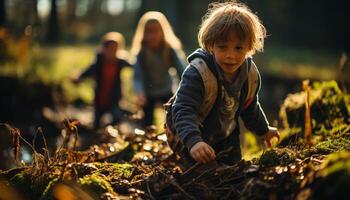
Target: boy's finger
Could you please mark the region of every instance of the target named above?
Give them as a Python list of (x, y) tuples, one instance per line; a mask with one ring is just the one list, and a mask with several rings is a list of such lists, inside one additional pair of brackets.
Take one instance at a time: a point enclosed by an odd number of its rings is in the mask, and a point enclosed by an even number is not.
[(200, 155), (202, 159), (204, 162), (202, 163), (206, 163), (210, 161), (210, 157), (205, 149), (203, 149), (200, 151)]
[(208, 145), (207, 147), (207, 151), (212, 161), (213, 160), (214, 160), (216, 156), (215, 153), (214, 149)]
[(209, 145), (207, 146), (209, 150), (210, 150), (213, 155), (215, 155), (215, 150)]
[(209, 162), (213, 160), (214, 160), (214, 156), (209, 148), (206, 148), (205, 153), (206, 153), (207, 161)]
[(204, 163), (205, 162), (200, 152), (201, 151), (197, 151), (195, 152), (194, 153), (194, 158), (197, 162), (202, 163)]

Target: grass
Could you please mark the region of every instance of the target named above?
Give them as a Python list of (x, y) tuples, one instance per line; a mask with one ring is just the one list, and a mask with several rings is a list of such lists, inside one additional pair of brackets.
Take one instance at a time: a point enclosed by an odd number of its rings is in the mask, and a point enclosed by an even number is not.
[(305, 49), (291, 48), (280, 46), (267, 46), (263, 54), (257, 54), (255, 57), (258, 64), (261, 70), (269, 73), (288, 78), (312, 79), (323, 80), (330, 80), (335, 78), (339, 65), (340, 53), (339, 51), (339, 55), (336, 53), (323, 50), (311, 50)]

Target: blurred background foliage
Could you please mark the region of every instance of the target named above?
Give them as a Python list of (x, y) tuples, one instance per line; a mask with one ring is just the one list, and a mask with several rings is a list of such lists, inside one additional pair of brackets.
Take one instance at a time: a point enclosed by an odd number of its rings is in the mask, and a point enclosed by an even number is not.
[[(190, 1), (182, 0), (0, 0), (0, 77), (18, 77), (25, 85), (31, 82), (39, 82), (59, 90), (64, 102), (70, 102), (81, 100), (86, 103), (91, 103), (93, 98), (92, 80), (76, 86), (71, 83), (69, 78), (77, 75), (92, 62), (101, 37), (105, 33), (111, 31), (121, 32), (126, 37), (127, 49), (129, 49), (137, 23), (141, 15), (147, 11), (152, 10), (162, 11), (166, 15), (183, 44), (184, 49), (187, 54), (198, 48), (197, 37), (198, 27), (210, 1), (206, 0), (194, 0)], [(301, 80), (305, 79), (318, 80), (327, 80), (336, 79), (339, 73), (341, 54), (346, 55), (350, 48), (350, 38), (346, 36), (350, 29), (350, 25), (347, 21), (350, 17), (350, 12), (346, 11), (349, 4), (346, 0), (335, 0), (331, 2), (326, 0), (312, 1), (276, 0), (245, 0), (244, 2), (259, 16), (267, 28), (268, 36), (264, 53), (255, 55), (256, 62), (262, 72), (263, 80), (263, 87), (261, 91), (261, 100), (270, 118), (276, 119), (280, 105), (288, 93), (299, 91), (301, 87)], [(3, 94), (9, 94), (9, 89), (15, 92), (23, 92), (23, 87), (15, 88), (5, 81), (5, 85), (0, 88)], [(132, 70), (128, 69), (124, 73), (124, 79), (128, 81), (132, 74)], [(127, 97), (132, 95), (131, 83), (126, 83)], [(1, 107), (6, 107), (7, 101), (1, 98)]]

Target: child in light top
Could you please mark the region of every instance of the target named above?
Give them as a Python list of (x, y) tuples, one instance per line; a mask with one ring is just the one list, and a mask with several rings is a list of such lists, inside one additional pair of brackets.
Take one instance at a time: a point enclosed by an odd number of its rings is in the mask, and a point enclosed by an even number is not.
[(136, 63), (134, 65), (134, 87), (138, 99), (138, 103), (143, 107), (144, 115), (145, 113), (144, 125), (148, 126), (153, 124), (154, 114), (154, 110), (156, 103), (165, 103), (173, 94), (173, 81), (171, 71), (176, 72), (179, 79), (184, 69), (183, 58), (184, 58), (184, 54), (182, 50), (181, 43), (174, 33), (166, 17), (160, 12), (151, 11), (144, 14), (139, 21), (132, 45), (131, 52), (136, 59)]

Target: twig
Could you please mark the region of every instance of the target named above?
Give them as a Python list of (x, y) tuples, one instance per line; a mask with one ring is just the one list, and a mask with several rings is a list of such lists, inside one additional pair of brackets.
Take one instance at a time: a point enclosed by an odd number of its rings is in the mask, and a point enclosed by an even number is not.
[(234, 193), (235, 189), (237, 193), (237, 190), (232, 186), (231, 185), (229, 192), (227, 192), (227, 194), (221, 199), (229, 199), (229, 198), (233, 191)]
[(303, 89), (306, 94), (305, 101), (305, 131), (304, 136), (306, 140), (309, 147), (313, 146), (312, 137), (311, 117), (310, 104), (310, 93), (309, 80), (304, 80), (303, 83)]
[[(2, 125), (6, 127), (11, 133), (12, 135), (13, 133), (13, 131), (19, 130), (16, 128), (11, 127), (9, 124), (4, 123), (0, 123), (0, 125)], [(27, 141), (19, 134), (19, 138), (24, 142), (31, 148), (33, 152), (36, 152), (33, 146)]]
[(255, 178), (251, 178), (245, 185), (243, 189), (242, 190), (241, 194), (244, 194), (248, 188), (252, 183), (254, 179)]
[(178, 184), (176, 182), (173, 178), (169, 177), (168, 175), (161, 171), (158, 171), (165, 176), (170, 182), (170, 183), (180, 190), (180, 192), (182, 192), (186, 197), (187, 198), (193, 200), (195, 200), (195, 198), (189, 194)]
[(230, 147), (218, 153), (216, 157), (218, 158), (216, 159), (223, 157), (223, 156), (231, 151), (232, 151), (233, 147), (231, 145)]
[(41, 134), (44, 142), (45, 149), (45, 153), (46, 155), (44, 156), (48, 156), (47, 157), (50, 162), (50, 156), (48, 147), (47, 142), (42, 129), (41, 127), (38, 127), (38, 132), (39, 130)]
[(37, 137), (38, 133), (40, 132), (44, 142), (44, 158), (47, 159), (48, 162), (50, 162), (49, 150), (48, 148), (46, 139), (44, 135), (41, 127), (38, 127), (34, 135), (34, 137), (32, 143), (34, 148), (35, 148), (35, 144)]
[(200, 164), (201, 163), (197, 162), (196, 163), (186, 170), (182, 175), (183, 176), (185, 176), (191, 172), (199, 166)]
[(147, 189), (149, 196), (152, 200), (155, 200), (155, 198), (152, 194), (150, 190), (149, 184), (149, 180), (147, 179), (146, 183)]
[(232, 177), (228, 176), (230, 177), (222, 179), (219, 181), (221, 182), (214, 186), (217, 187), (223, 184), (230, 182), (236, 181), (243, 178), (243, 176), (236, 176)]
[[(184, 172), (182, 176), (184, 176), (195, 170), (198, 166), (200, 166), (201, 163), (197, 162), (189, 168)], [(216, 159), (218, 159), (222, 157), (226, 154), (230, 152), (230, 150), (231, 152), (233, 148), (232, 146), (222, 151), (217, 154)]]
[(212, 169), (209, 169), (205, 171), (196, 177), (194, 178), (189, 182), (185, 184), (185, 186), (189, 185), (195, 182), (200, 178), (206, 174), (213, 170), (215, 170), (215, 168), (210, 168)]

